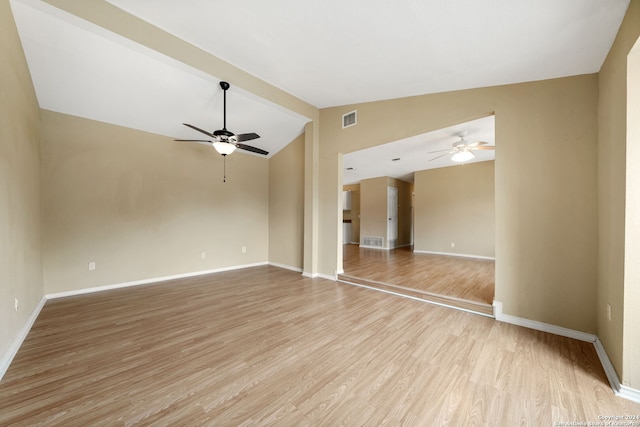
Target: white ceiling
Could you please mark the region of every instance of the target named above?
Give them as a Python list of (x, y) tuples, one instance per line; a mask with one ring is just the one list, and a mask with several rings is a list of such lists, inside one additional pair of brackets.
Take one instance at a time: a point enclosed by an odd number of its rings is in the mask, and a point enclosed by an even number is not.
[[(495, 119), (493, 115), (484, 118), (459, 124), (438, 130), (347, 154), (343, 155), (343, 185), (357, 183), (364, 179), (387, 176), (399, 179), (408, 182), (414, 182), (414, 172), (428, 169), (446, 167), (461, 164), (451, 161), (451, 155), (434, 159), (444, 153), (438, 151), (452, 148), (454, 143), (460, 141), (460, 136), (464, 136), (465, 141), (470, 144), (479, 141), (487, 142), (491, 146), (495, 146)], [(464, 163), (471, 163), (495, 160), (495, 150), (478, 150), (472, 152), (476, 157)]]
[(410, 0), (385, 1), (375, 0), (216, 0), (107, 0), (112, 4), (205, 50), (274, 85), (320, 108), (422, 94), (529, 81), (598, 72), (613, 41), (630, 0)]
[[(363, 0), (273, 0), (268, 2), (259, 0), (108, 0), (112, 4), (184, 40), (319, 108), (414, 95), (599, 72), (628, 6), (630, 0), (401, 0), (390, 2)], [(10, 0), (40, 105), (47, 109), (177, 138), (201, 138), (200, 134), (181, 125), (184, 121), (209, 130), (222, 128), (222, 92), (218, 85), (220, 77), (209, 75), (37, 0)], [(250, 143), (274, 154), (302, 132), (307, 118), (243, 90), (229, 82), (227, 128), (236, 133), (257, 132), (263, 137)]]

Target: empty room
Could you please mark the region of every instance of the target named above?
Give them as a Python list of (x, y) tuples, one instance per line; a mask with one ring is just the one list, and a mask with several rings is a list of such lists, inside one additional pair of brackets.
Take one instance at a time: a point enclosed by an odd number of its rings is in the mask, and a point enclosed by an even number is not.
[[(170, 2), (119, 0), (0, 0), (0, 425), (594, 425), (619, 422), (640, 426), (640, 263), (640, 47), (640, 0), (495, 1), (303, 2)], [(483, 312), (343, 279), (350, 269), (348, 249), (369, 250), (386, 257), (398, 245), (426, 255), (476, 255), (492, 262), (492, 288), (482, 296)], [(389, 167), (379, 177), (361, 180), (359, 190), (370, 193), (382, 182), (382, 200), (398, 200), (398, 212), (383, 210), (381, 220), (349, 212), (343, 192), (352, 172), (351, 155), (406, 140), (413, 141), (411, 153), (360, 163), (356, 169)], [(418, 170), (409, 184), (393, 176), (402, 158), (449, 162), (455, 155), (464, 165)], [(457, 127), (491, 118), (493, 134), (476, 140)], [(463, 197), (463, 216), (443, 208), (454, 196)], [(456, 265), (445, 276), (469, 278), (464, 269)], [(379, 261), (370, 270), (393, 276)], [(451, 175), (474, 170), (483, 167), (483, 175)], [(360, 223), (357, 238), (345, 221)], [(470, 157), (492, 156), (474, 164)]]

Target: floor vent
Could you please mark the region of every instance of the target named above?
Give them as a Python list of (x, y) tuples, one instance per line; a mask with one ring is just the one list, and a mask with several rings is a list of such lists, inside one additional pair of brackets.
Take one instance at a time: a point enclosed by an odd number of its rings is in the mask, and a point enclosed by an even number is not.
[(362, 240), (362, 244), (363, 246), (374, 247), (378, 247), (382, 248), (383, 246), (383, 237), (371, 236), (363, 236)]
[(355, 110), (348, 113), (343, 114), (342, 117), (342, 127), (343, 129), (357, 124), (357, 110)]

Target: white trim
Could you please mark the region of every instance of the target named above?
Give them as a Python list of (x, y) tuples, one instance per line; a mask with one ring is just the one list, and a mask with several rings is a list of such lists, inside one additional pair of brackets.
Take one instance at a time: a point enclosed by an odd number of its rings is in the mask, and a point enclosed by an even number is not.
[(458, 257), (469, 258), (483, 259), (490, 260), (495, 260), (495, 257), (491, 257), (478, 255), (469, 254), (465, 254), (446, 252), (428, 251), (416, 250), (414, 249), (413, 253), (426, 254), (441, 255)]
[(390, 248), (377, 246), (363, 245), (359, 245), (359, 248), (373, 249), (379, 250), (388, 251), (390, 250)]
[(312, 273), (314, 274), (304, 272), (301, 274), (305, 277), (314, 279), (315, 278), (321, 278), (333, 281), (337, 281), (337, 276), (333, 276), (320, 273)]
[(0, 360), (0, 380), (3, 378), (14, 358), (27, 336), (45, 304), (47, 299), (43, 296), (32, 312), (16, 337)]
[(268, 265), (293, 271), (301, 273), (303, 272), (303, 269), (299, 267), (296, 267), (278, 263), (270, 262), (268, 262)]
[(240, 265), (216, 269), (199, 271), (168, 276), (158, 277), (133, 281), (75, 290), (55, 293), (45, 295), (45, 299), (54, 299), (86, 294), (122, 288), (142, 285), (172, 280), (192, 277), (234, 270), (247, 268), (251, 267), (268, 265), (268, 262), (262, 262), (250, 264)]
[(619, 392), (615, 393), (620, 397), (622, 397), (635, 402), (640, 403), (640, 390), (638, 390), (622, 385)]
[(320, 273), (319, 272), (316, 276), (316, 277), (325, 279), (333, 281), (337, 281), (337, 276), (333, 276)]
[(488, 314), (459, 307), (425, 299), (395, 292), (394, 291), (386, 290), (358, 283), (348, 281), (344, 280), (340, 280), (340, 283), (343, 283), (368, 289), (385, 293), (427, 303), (443, 307), (445, 307), (473, 314), (480, 315), (486, 317), (493, 318), (493, 316)]
[(502, 302), (496, 301), (494, 300), (493, 304), (494, 308), (494, 313), (496, 320), (541, 331), (550, 333), (575, 339), (582, 341), (594, 343), (597, 338), (595, 335), (546, 323), (514, 316), (502, 313)]
[(635, 402), (640, 404), (640, 391), (620, 384), (619, 378), (600, 340), (597, 337), (594, 346), (595, 348), (608, 380), (615, 395)]
[(640, 391), (627, 386), (621, 385), (617, 374), (599, 338), (595, 335), (532, 320), (505, 314), (502, 311), (502, 303), (498, 301), (493, 301), (494, 311), (496, 320), (545, 332), (593, 343), (595, 349), (612, 390), (615, 395), (635, 402), (640, 403)]
[(621, 386), (616, 372), (600, 340), (596, 338), (594, 345), (597, 354), (599, 358), (605, 372), (607, 378), (615, 394), (619, 394)]

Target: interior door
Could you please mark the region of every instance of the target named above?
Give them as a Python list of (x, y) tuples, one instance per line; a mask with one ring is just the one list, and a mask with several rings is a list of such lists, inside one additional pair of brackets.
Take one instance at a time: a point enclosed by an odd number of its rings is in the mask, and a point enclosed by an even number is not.
[(397, 246), (398, 232), (398, 189), (394, 187), (388, 187), (387, 214), (388, 221), (387, 228), (387, 248), (394, 248)]

